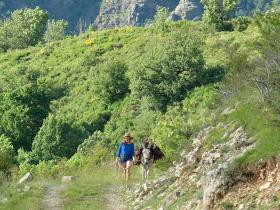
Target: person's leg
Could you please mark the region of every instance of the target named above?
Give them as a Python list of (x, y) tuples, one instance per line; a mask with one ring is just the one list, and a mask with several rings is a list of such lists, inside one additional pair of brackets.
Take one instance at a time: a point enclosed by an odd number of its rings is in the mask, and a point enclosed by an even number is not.
[(130, 160), (126, 162), (126, 181), (128, 181), (130, 174), (130, 169), (132, 165), (132, 160), (131, 162)]

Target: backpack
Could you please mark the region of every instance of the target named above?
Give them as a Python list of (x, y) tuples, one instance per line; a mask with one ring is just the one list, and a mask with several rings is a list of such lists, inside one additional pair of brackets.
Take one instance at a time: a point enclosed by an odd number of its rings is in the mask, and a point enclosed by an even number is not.
[(159, 147), (155, 144), (153, 144), (153, 149), (154, 157), (154, 161), (162, 159), (164, 156), (164, 154)]

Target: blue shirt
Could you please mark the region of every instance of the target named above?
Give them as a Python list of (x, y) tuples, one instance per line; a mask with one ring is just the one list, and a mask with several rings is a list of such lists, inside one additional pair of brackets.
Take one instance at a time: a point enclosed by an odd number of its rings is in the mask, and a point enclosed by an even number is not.
[(117, 155), (117, 157), (120, 157), (122, 155), (126, 156), (132, 159), (134, 157), (135, 153), (134, 148), (134, 144), (132, 143), (128, 144), (124, 143), (121, 143), (118, 150)]

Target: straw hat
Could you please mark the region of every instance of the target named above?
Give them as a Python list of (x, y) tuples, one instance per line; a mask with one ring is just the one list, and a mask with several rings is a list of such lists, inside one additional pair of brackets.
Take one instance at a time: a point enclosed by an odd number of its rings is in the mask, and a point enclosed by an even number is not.
[(134, 139), (133, 138), (129, 132), (126, 132), (124, 136), (125, 137), (129, 137), (130, 139)]

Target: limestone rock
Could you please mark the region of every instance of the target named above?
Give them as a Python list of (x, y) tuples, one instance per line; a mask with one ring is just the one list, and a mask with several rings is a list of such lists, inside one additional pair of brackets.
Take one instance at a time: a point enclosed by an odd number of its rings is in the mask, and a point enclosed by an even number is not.
[(221, 156), (221, 154), (217, 152), (212, 153), (210, 152), (205, 152), (202, 156), (202, 160), (203, 164), (210, 165), (211, 165), (217, 161)]
[(19, 180), (18, 184), (22, 184), (32, 180), (33, 178), (32, 174), (29, 172), (27, 173)]
[(259, 187), (259, 190), (262, 191), (268, 189), (271, 185), (273, 183), (270, 182), (268, 182)]
[(203, 12), (203, 7), (200, 1), (198, 0), (180, 0), (179, 4), (171, 14), (171, 19), (174, 20), (197, 20), (201, 19)]
[(8, 198), (4, 197), (0, 199), (0, 203), (3, 204), (7, 203), (8, 202)]
[(164, 0), (166, 1), (158, 0), (103, 0), (101, 6), (99, 14), (95, 20), (95, 25), (98, 29), (109, 28), (113, 28), (123, 26), (137, 26), (144, 25), (148, 20), (152, 20), (154, 18), (158, 6), (163, 6), (167, 8), (171, 11), (170, 19), (175, 20), (185, 20), (183, 19), (194, 20), (201, 19), (203, 12), (203, 7), (199, 0)]
[(225, 109), (222, 113), (222, 115), (228, 115), (235, 111), (235, 110), (228, 107), (228, 108)]
[(66, 183), (71, 182), (76, 179), (75, 178), (74, 176), (63, 176), (62, 179), (62, 183)]

